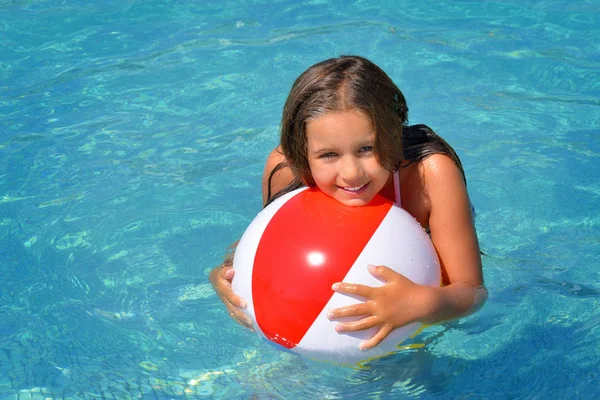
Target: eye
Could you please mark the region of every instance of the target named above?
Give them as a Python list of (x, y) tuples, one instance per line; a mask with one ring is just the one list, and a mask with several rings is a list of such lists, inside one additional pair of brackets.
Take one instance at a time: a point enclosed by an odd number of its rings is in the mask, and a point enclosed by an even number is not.
[(320, 154), (319, 157), (321, 159), (330, 159), (336, 156), (336, 153), (331, 152), (327, 152), (327, 153)]
[(368, 146), (364, 146), (359, 149), (359, 153), (368, 153), (373, 151), (374, 147), (370, 145)]

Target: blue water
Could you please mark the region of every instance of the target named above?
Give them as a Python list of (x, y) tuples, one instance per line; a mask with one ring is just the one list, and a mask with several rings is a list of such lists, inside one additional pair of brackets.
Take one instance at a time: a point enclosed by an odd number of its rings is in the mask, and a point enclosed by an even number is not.
[[(600, 380), (600, 66), (600, 3), (596, 1), (383, 1), (376, 5), (366, 2), (223, 1), (219, 2), (0, 0), (0, 399), (185, 398), (382, 398), (588, 399), (597, 397)], [(276, 145), (281, 108), (294, 78), (312, 63), (341, 54), (360, 54), (373, 60), (389, 73), (407, 96), (411, 123), (428, 123), (456, 148), (463, 162), (478, 215), (477, 224), (490, 298), (484, 309), (473, 317), (428, 329), (414, 340), (426, 346), (373, 362), (361, 370), (320, 363), (282, 353), (231, 321), (208, 284), (207, 275), (260, 209), (260, 178), (266, 154)]]

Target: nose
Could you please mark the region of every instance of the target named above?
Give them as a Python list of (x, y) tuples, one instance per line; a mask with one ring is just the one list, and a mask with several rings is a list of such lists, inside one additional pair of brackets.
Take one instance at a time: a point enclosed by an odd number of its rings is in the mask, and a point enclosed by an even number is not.
[(363, 170), (359, 160), (355, 157), (342, 157), (341, 162), (339, 174), (342, 179), (344, 183), (349, 185), (358, 184), (363, 174)]

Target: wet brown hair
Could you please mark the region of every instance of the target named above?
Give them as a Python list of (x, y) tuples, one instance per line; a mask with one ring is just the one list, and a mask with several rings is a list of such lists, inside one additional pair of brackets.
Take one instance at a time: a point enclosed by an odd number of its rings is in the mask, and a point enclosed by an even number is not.
[[(320, 62), (310, 67), (299, 76), (294, 83), (284, 106), (281, 124), (281, 149), (287, 161), (276, 166), (269, 176), (267, 201), (265, 206), (278, 197), (290, 191), (305, 185), (315, 186), (309, 166), (307, 152), (306, 123), (329, 112), (357, 110), (370, 118), (376, 133), (374, 151), (383, 167), (392, 172), (398, 169), (419, 161), (432, 154), (439, 153), (447, 154), (453, 159), (464, 175), (461, 163), (454, 150), (439, 136), (425, 125), (408, 126), (408, 109), (404, 95), (388, 75), (374, 63), (360, 56), (343, 56)], [(289, 166), (294, 176), (294, 181), (277, 193), (271, 194), (271, 180), (276, 171)]]

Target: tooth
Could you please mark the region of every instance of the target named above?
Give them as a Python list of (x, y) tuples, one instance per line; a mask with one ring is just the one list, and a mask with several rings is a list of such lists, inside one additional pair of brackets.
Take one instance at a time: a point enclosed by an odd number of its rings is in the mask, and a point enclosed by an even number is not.
[(346, 190), (353, 191), (357, 191), (363, 187), (361, 186), (357, 187), (349, 188), (346, 188)]

